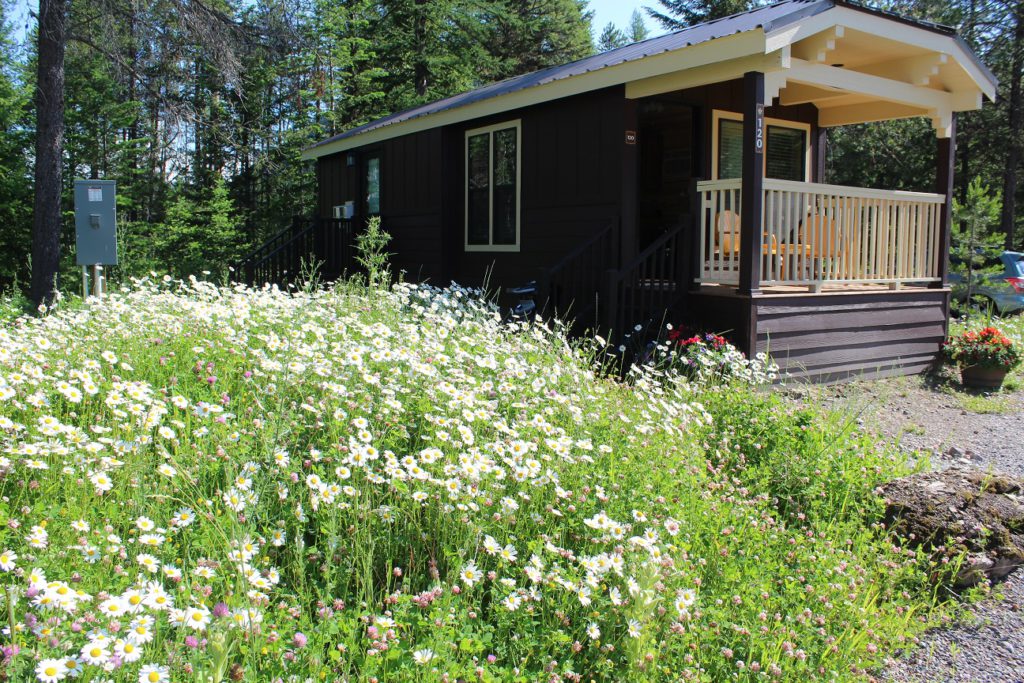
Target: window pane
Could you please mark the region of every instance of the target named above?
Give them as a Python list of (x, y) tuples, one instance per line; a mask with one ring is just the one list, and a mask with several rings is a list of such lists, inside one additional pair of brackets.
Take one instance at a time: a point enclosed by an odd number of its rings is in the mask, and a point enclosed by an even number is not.
[(1017, 276), (1024, 276), (1024, 257), (1015, 261), (1011, 262), (1010, 269)]
[(740, 178), (742, 174), (743, 122), (726, 119), (719, 119), (718, 173), (718, 179), (725, 179)]
[(785, 180), (798, 181), (806, 181), (806, 134), (805, 130), (776, 126), (767, 126), (766, 177)]
[(489, 133), (470, 137), (467, 144), (468, 152), (468, 171), (467, 243), (476, 245), (489, 243), (490, 139)]
[(380, 213), (380, 157), (369, 157), (366, 163), (366, 198), (365, 207), (366, 213), (371, 215)]
[(493, 244), (516, 244), (516, 222), (518, 209), (516, 200), (517, 188), (517, 130), (513, 128), (494, 132), (494, 209)]

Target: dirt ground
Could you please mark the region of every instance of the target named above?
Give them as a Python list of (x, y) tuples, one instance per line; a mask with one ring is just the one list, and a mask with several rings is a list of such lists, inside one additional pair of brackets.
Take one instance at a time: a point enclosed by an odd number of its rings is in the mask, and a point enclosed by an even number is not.
[[(853, 382), (823, 387), (792, 387), (788, 389), (797, 399), (856, 413), (866, 429), (876, 431), (937, 469), (964, 462), (980, 468), (1024, 477), (1024, 391), (988, 395), (962, 391), (949, 375)], [(993, 596), (971, 606), (962, 622), (927, 632), (921, 639), (919, 647), (908, 653), (893, 653), (892, 662), (883, 673), (883, 680), (910, 683), (1024, 683), (1024, 567), (993, 588)]]

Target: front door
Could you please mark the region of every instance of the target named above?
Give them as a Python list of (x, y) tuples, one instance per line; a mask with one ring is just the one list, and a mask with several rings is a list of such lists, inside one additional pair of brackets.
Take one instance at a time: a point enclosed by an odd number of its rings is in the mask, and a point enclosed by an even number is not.
[(641, 251), (662, 235), (682, 226), (690, 213), (690, 189), (693, 166), (693, 108), (674, 100), (671, 95), (646, 98), (639, 103), (638, 115), (639, 175), (637, 222), (637, 250)]

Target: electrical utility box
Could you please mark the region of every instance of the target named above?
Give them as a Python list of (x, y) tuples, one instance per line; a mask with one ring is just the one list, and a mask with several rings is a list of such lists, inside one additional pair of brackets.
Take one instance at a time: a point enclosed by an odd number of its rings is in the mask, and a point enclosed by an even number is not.
[(117, 251), (116, 208), (116, 180), (74, 180), (74, 195), (76, 238), (76, 264), (82, 266), (105, 265), (114, 265), (118, 264)]

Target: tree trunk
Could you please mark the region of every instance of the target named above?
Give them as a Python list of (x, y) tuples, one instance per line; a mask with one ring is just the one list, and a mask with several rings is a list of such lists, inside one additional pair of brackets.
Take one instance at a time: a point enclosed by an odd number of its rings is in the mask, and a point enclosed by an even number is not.
[(427, 12), (430, 11), (425, 0), (415, 0), (414, 11), (414, 22), (415, 60), (414, 70), (415, 92), (420, 97), (426, 96), (430, 83), (430, 74), (426, 56), (427, 24)]
[(1011, 64), (1011, 78), (1009, 103), (1009, 119), (1010, 131), (1004, 176), (1001, 228), (1006, 235), (1005, 248), (1012, 251), (1016, 243), (1015, 224), (1017, 181), (1018, 170), (1021, 160), (1021, 141), (1023, 117), (1021, 97), (1021, 73), (1024, 68), (1024, 2), (1017, 2), (1014, 11), (1014, 33)]
[(32, 231), (32, 271), (30, 297), (36, 305), (51, 301), (56, 290), (60, 261), (60, 238), (62, 226), (61, 205), (61, 185), (64, 130), (64, 60), (66, 40), (68, 0), (39, 0), (39, 13), (36, 104), (37, 121), (36, 132), (34, 213)]

